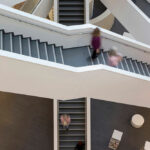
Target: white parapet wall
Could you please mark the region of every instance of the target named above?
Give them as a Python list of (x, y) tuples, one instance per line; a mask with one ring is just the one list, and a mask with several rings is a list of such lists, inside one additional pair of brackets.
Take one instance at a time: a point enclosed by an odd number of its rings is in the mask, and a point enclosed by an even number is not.
[(150, 78), (125, 71), (115, 68), (103, 65), (97, 65), (93, 66), (76, 68), (46, 61), (17, 54), (0, 50), (0, 76), (1, 74), (0, 83), (0, 91), (29, 95), (57, 99), (70, 99), (82, 97), (87, 97), (106, 100), (115, 102), (128, 104), (140, 106), (149, 107), (150, 109), (150, 99), (149, 101), (150, 93)]
[(130, 0), (101, 0), (101, 1), (112, 13), (123, 25), (136, 39), (140, 41), (150, 45), (150, 19)]
[[(3, 5), (0, 5), (0, 21), (1, 19), (0, 29), (5, 29), (6, 32), (14, 32), (14, 34), (21, 34), (25, 37), (30, 37), (33, 39), (40, 39), (41, 42), (47, 42), (50, 44), (56, 44), (56, 46), (63, 46), (64, 48), (77, 47), (81, 46), (90, 45), (91, 41), (91, 33), (96, 26), (89, 24), (68, 27), (36, 16), (16, 10)], [(125, 56), (127, 56), (137, 60), (145, 62), (150, 63), (150, 46), (147, 45), (132, 39), (125, 37), (122, 36), (109, 31), (102, 28), (100, 28), (102, 33), (102, 46), (105, 50), (109, 50), (112, 46), (116, 46), (121, 53)]]

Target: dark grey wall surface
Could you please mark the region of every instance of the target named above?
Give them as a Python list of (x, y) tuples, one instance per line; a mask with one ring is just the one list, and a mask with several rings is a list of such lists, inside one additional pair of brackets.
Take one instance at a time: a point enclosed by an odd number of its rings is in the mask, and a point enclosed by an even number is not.
[[(144, 144), (146, 140), (150, 141), (150, 109), (146, 108), (133, 106), (122, 104), (115, 103), (104, 101), (98, 100), (94, 100), (94, 98), (91, 102), (91, 138), (91, 142), (92, 150), (109, 150), (108, 145), (110, 138), (112, 135), (114, 129), (116, 129), (124, 132), (120, 145), (118, 149), (119, 150), (140, 150), (140, 148), (145, 145)], [(136, 129), (131, 126), (130, 122), (132, 115), (133, 115), (137, 113), (141, 114), (143, 115), (145, 119), (145, 123), (143, 127), (139, 129)]]
[(13, 94), (0, 92), (0, 150), (53, 150), (53, 101), (49, 99), (34, 97), (22, 95)]
[(111, 31), (121, 35), (123, 35), (124, 32), (128, 32), (126, 28), (115, 18), (114, 23), (111, 29)]
[(146, 14), (149, 18), (150, 16), (150, 3), (149, 3), (145, 0), (131, 0)]
[(94, 18), (100, 15), (101, 14), (107, 9), (100, 0), (94, 0), (93, 9), (93, 14), (92, 18)]

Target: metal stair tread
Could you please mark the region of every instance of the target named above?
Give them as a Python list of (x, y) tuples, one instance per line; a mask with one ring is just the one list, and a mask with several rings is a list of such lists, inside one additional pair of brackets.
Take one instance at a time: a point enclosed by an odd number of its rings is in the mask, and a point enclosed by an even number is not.
[(64, 11), (67, 10), (76, 11), (80, 10), (84, 10), (84, 8), (80, 7), (82, 8), (74, 7), (73, 8), (67, 7), (61, 7), (58, 9), (63, 11), (64, 9)]
[(80, 1), (76, 2), (78, 1), (66, 1), (68, 2), (64, 1), (61, 1), (60, 0), (59, 5), (64, 5), (62, 6), (66, 5), (70, 5), (68, 6), (73, 5), (78, 5), (83, 6), (84, 4), (84, 2)]
[[(69, 129), (69, 131), (85, 131), (85, 129)], [(59, 129), (60, 131), (64, 131), (64, 129)]]
[(85, 136), (85, 134), (62, 134), (58, 135), (62, 137), (63, 136)]
[(73, 106), (75, 107), (58, 107), (61, 109), (84, 109), (86, 107), (79, 107)]
[(59, 112), (59, 114), (85, 114), (85, 112)]
[(80, 140), (58, 140), (61, 142), (78, 142)]
[(71, 120), (84, 120), (86, 118), (71, 118)]
[(58, 146), (61, 148), (74, 148), (74, 146)]
[(85, 15), (81, 12), (69, 12), (71, 13), (66, 12), (62, 11), (64, 12), (59, 12), (59, 16), (83, 16)]
[(80, 21), (78, 22), (83, 21), (83, 19), (77, 18), (78, 19), (74, 18), (70, 19), (72, 18), (63, 18), (58, 21), (63, 22), (75, 22)]
[[(70, 126), (79, 125), (85, 125), (85, 123), (71, 123)], [(61, 124), (60, 123), (60, 125), (61, 125)]]
[(58, 103), (86, 103), (83, 101), (61, 101)]

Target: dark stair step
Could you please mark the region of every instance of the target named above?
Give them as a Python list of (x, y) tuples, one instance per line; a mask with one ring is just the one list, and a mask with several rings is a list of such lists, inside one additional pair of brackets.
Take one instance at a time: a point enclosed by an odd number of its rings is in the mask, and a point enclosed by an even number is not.
[(145, 73), (141, 64), (141, 62), (137, 62), (138, 67), (140, 71), (140, 74), (145, 75)]
[[(85, 134), (85, 130), (75, 130), (71, 129), (67, 131), (67, 134)], [(60, 129), (59, 132), (59, 134), (66, 134), (66, 131), (64, 129)]]
[(68, 5), (72, 7), (73, 6), (82, 6), (83, 7), (84, 6), (84, 2), (82, 1), (73, 1), (69, 0), (71, 1), (61, 1), (59, 2), (59, 6), (68, 6)]
[(123, 57), (122, 62), (124, 70), (129, 71), (129, 67), (127, 62), (126, 57)]
[(3, 32), (5, 31), (1, 30), (0, 31), (0, 49), (3, 49)]
[(126, 58), (126, 63), (127, 61), (128, 67), (130, 72), (135, 72), (132, 61), (128, 58)]
[(63, 140), (73, 140), (84, 141), (85, 140), (85, 136), (59, 136), (60, 141)]
[(4, 50), (12, 52), (12, 35), (13, 37), (12, 33), (4, 33), (3, 36), (3, 48)]
[(80, 113), (85, 112), (85, 108), (74, 108), (68, 109), (70, 108), (65, 109), (61, 109), (60, 107), (59, 112), (64, 112), (68, 113), (73, 112), (82, 112)]
[(142, 63), (143, 68), (145, 72), (146, 76), (150, 76), (150, 75), (147, 64), (146, 63)]
[(60, 21), (73, 21), (71, 22), (76, 21), (84, 21), (84, 16), (69, 16), (65, 15), (67, 16), (61, 16)]
[(48, 60), (54, 62), (56, 62), (56, 57), (54, 45), (47, 45), (47, 50)]
[(79, 24), (84, 22), (84, 20), (79, 18), (71, 18), (73, 19), (67, 18), (62, 18), (61, 17), (60, 22), (64, 22), (65, 24), (65, 22), (69, 23), (73, 23), (74, 22), (79, 23)]
[(136, 60), (132, 60), (133, 68), (134, 66), (135, 73), (140, 74), (140, 71), (137, 64)]
[(13, 35), (12, 38), (12, 44), (13, 48), (12, 48), (14, 53), (22, 54), (22, 39), (21, 41), (22, 37), (20, 35), (16, 36)]
[(63, 56), (62, 50), (61, 47), (56, 47), (55, 50), (56, 62), (59, 63), (63, 64), (64, 62), (64, 60), (62, 59), (64, 59)]
[(80, 25), (84, 23), (85, 22), (58, 22), (60, 23), (67, 26)]
[(99, 59), (99, 63), (102, 64), (106, 64), (104, 54), (102, 51), (100, 55), (99, 54), (97, 58)]
[(47, 46), (45, 42), (43, 43), (39, 43), (39, 52), (40, 58), (44, 60), (48, 60), (48, 57)]
[(75, 11), (82, 11), (80, 10), (84, 11), (84, 7), (68, 7), (70, 6), (66, 7), (68, 6), (62, 6), (64, 7), (59, 7), (59, 10), (62, 11), (68, 11), (66, 10)]
[(60, 142), (60, 147), (63, 146), (74, 146), (75, 148), (76, 144), (80, 141), (78, 140), (60, 140), (59, 144)]
[(84, 12), (82, 11), (76, 11), (74, 12), (70, 11), (72, 12), (66, 11), (59, 11), (59, 15), (60, 17), (65, 16), (74, 16), (72, 17), (77, 16), (83, 16), (84, 18)]
[(67, 106), (65, 107), (64, 105), (63, 107), (59, 107), (59, 109), (84, 109), (86, 107), (80, 106), (69, 106), (71, 107)]
[(37, 44), (39, 44), (37, 40), (30, 40), (31, 54), (31, 56), (36, 58), (40, 58), (39, 53), (39, 45)]
[(30, 49), (29, 51), (30, 47), (30, 39), (28, 38), (22, 38), (22, 54), (28, 56), (30, 56)]
[(65, 136), (69, 137), (73, 136), (71, 137), (78, 136), (85, 136), (85, 134), (62, 134), (58, 136), (62, 137), (61, 136), (65, 137)]

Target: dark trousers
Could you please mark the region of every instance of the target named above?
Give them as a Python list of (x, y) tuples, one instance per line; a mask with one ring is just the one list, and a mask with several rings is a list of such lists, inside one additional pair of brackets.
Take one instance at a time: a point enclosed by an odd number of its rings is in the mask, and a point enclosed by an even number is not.
[(69, 130), (69, 125), (63, 126), (62, 124), (62, 128), (66, 130)]
[(98, 58), (96, 57), (101, 53), (97, 53), (96, 50), (93, 50), (92, 57), (92, 59)]

